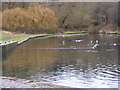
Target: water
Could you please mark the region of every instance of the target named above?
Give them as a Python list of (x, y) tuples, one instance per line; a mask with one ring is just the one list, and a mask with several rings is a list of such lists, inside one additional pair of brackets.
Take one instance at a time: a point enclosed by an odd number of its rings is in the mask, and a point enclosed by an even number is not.
[(41, 81), (47, 83), (52, 83), (52, 84), (68, 86), (78, 88), (118, 88), (118, 74), (120, 73), (120, 69), (118, 63), (118, 48), (120, 44), (118, 41), (118, 36), (116, 35), (99, 35), (95, 34), (89, 35), (90, 34), (86, 34), (84, 35), (80, 35), (65, 37), (66, 36), (52, 37), (48, 38), (31, 40), (24, 43), (11, 52), (10, 53), (4, 61), (3, 59), (3, 75), (6, 76), (10, 76), (20, 78), (28, 79), (36, 81)]

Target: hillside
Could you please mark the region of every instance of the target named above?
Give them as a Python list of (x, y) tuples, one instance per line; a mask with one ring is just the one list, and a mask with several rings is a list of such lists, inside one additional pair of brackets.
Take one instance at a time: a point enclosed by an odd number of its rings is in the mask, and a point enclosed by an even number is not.
[[(81, 31), (82, 30), (87, 30), (89, 32), (110, 32), (117, 31), (118, 29), (118, 3), (116, 2), (85, 2), (54, 2), (50, 2), (48, 3), (38, 3), (41, 5), (45, 7), (46, 7), (50, 8), (54, 10), (59, 20), (59, 27), (61, 28), (74, 30), (76, 29)], [(38, 5), (35, 3), (31, 3), (33, 6)]]
[[(20, 3), (16, 2), (8, 2), (10, 3), (4, 2), (2, 6), (3, 6), (3, 11), (6, 11), (4, 10), (18, 7), (25, 9), (29, 7), (37, 7), (41, 6), (45, 8), (49, 8), (49, 9), (54, 11), (55, 14), (58, 19), (58, 24), (57, 24), (59, 29), (57, 29), (57, 33), (59, 30), (63, 30), (59, 32), (67, 31), (75, 31), (73, 30), (81, 31), (96, 32), (117, 32), (119, 28), (118, 25), (118, 3), (116, 2), (83, 2), (23, 2)], [(51, 16), (50, 14), (48, 18), (52, 17)]]

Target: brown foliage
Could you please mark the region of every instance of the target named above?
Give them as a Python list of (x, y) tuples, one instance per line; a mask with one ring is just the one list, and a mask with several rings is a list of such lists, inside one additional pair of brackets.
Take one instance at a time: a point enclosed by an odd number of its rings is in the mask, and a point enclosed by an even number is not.
[(29, 7), (26, 9), (21, 8), (9, 9), (2, 12), (2, 27), (6, 29), (9, 29), (13, 31), (18, 31), (30, 33), (46, 33), (43, 30), (47, 31), (56, 29), (57, 27), (58, 20), (57, 19), (55, 15), (53, 10), (46, 8), (38, 6), (34, 7)]
[[(52, 23), (54, 23), (55, 20), (53, 19), (52, 21), (51, 18), (50, 20), (52, 14), (49, 14), (52, 8), (54, 10), (57, 17), (58, 17), (59, 27), (65, 29), (61, 31), (70, 30), (76, 30), (74, 29), (81, 30), (86, 30), (86, 29), (90, 32), (99, 32), (102, 28), (106, 28), (107, 25), (111, 24), (115, 25), (119, 25), (120, 26), (119, 22), (118, 7), (118, 3), (116, 2), (105, 2), (107, 3), (99, 2), (33, 2), (15, 3), (6, 3), (6, 2), (2, 4), (4, 11), (7, 8), (12, 8), (19, 7), (26, 8), (30, 6), (30, 7), (34, 6), (35, 7), (42, 6), (47, 8), (47, 9), (49, 8), (48, 12), (46, 13), (49, 17), (46, 19), (44, 19), (46, 22), (43, 23), (43, 19), (41, 21), (40, 17), (39, 20), (36, 14), (37, 14), (38, 11), (42, 17), (43, 13), (41, 14), (39, 11), (39, 9), (30, 9), (27, 13), (31, 14), (33, 16), (34, 14), (34, 17), (31, 22), (33, 22), (32, 24), (33, 24), (32, 26), (37, 27), (36, 32), (39, 32), (39, 28), (42, 28), (41, 26), (42, 26), (46, 27), (48, 32), (50, 28), (47, 28), (48, 27), (47, 23), (51, 20)], [(28, 28), (27, 29), (26, 31), (33, 32), (35, 32), (34, 31)], [(33, 23), (37, 22), (35, 23), (41, 23), (40, 25), (34, 26), (36, 24), (34, 24)], [(101, 31), (110, 31), (112, 30), (105, 29)], [(41, 29), (41, 32), (45, 32), (43, 31), (45, 30)], [(112, 29), (116, 29), (116, 30), (118, 29), (114, 28)], [(58, 32), (60, 31), (62, 30), (58, 30)], [(51, 26), (53, 25), (53, 24), (52, 25), (48, 25)], [(45, 14), (43, 17), (44, 18)], [(28, 10), (27, 8), (26, 10)], [(34, 11), (35, 10), (37, 11)], [(32, 28), (33, 30), (33, 27)]]

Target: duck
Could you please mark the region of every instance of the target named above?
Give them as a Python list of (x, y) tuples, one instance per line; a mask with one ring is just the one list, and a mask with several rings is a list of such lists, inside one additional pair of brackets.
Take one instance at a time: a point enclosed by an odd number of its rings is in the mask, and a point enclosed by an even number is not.
[(92, 48), (95, 49), (98, 45), (99, 47), (99, 41), (97, 40), (96, 39), (95, 44)]

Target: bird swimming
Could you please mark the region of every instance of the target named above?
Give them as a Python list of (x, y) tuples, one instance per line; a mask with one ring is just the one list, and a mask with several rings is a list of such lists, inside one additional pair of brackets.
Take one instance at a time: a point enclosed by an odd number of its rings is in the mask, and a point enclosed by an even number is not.
[(99, 47), (99, 41), (97, 40), (96, 39), (95, 44), (92, 48), (95, 49), (98, 45)]

